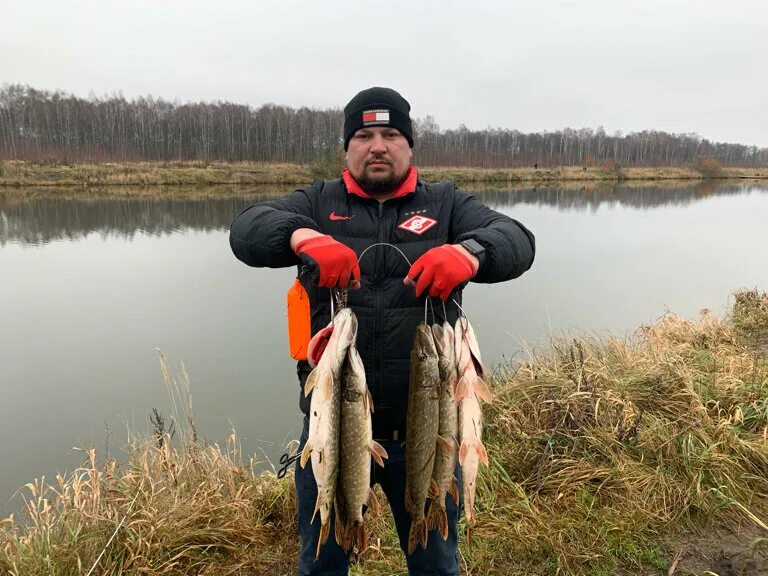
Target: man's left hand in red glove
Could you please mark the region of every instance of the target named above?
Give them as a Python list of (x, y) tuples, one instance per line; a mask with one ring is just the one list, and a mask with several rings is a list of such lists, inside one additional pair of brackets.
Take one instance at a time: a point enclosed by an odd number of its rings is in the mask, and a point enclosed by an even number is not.
[(479, 260), (460, 245), (446, 244), (432, 249), (425, 253), (413, 263), (404, 281), (405, 285), (415, 285), (417, 297), (428, 290), (429, 296), (438, 297), (445, 302), (458, 285), (471, 279), (476, 274), (479, 267)]

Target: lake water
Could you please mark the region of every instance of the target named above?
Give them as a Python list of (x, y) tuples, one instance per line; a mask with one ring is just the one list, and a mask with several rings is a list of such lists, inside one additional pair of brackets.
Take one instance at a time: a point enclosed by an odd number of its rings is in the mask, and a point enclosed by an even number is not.
[[(82, 463), (83, 455), (71, 448), (96, 446), (101, 460), (107, 449), (118, 458), (128, 430), (141, 436), (151, 432), (150, 413), (154, 407), (167, 416), (170, 402), (161, 378), (156, 347), (164, 351), (175, 373), (182, 361), (190, 374), (193, 406), (199, 437), (223, 445), (234, 427), (246, 456), (277, 459), (288, 441), (298, 435), (300, 420), (295, 364), (288, 356), (284, 300), (296, 270), (251, 269), (235, 260), (228, 247), (228, 227), (235, 213), (266, 195), (256, 190), (201, 198), (169, 195), (128, 198), (103, 193), (80, 196), (72, 191), (13, 191), (0, 192), (0, 506), (0, 513), (20, 507), (16, 489), (36, 477), (71, 469)], [(768, 288), (768, 186), (738, 183), (686, 185), (604, 186), (576, 189), (486, 190), (475, 192), (489, 205), (520, 220), (537, 235), (537, 257), (532, 270), (516, 281), (495, 285), (470, 285), (465, 292), (465, 307), (477, 331), (484, 356), (491, 364), (522, 357), (523, 343), (542, 345), (553, 334), (630, 334), (642, 323), (651, 322), (669, 312), (692, 318), (703, 307), (722, 315), (735, 288)]]

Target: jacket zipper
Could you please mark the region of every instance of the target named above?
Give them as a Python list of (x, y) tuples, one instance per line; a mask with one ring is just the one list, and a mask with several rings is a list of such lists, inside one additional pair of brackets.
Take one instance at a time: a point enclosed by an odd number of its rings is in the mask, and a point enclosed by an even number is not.
[[(374, 387), (378, 398), (381, 398), (382, 391), (381, 390), (383, 359), (382, 331), (383, 325), (382, 289), (381, 284), (382, 279), (381, 268), (383, 263), (382, 256), (386, 256), (383, 251), (386, 247), (377, 245), (375, 262), (376, 280), (374, 307), (374, 330), (375, 352)], [(380, 202), (378, 205), (378, 214), (379, 220), (377, 228), (377, 234), (376, 243), (384, 242), (384, 236), (386, 220), (384, 216), (384, 205)]]

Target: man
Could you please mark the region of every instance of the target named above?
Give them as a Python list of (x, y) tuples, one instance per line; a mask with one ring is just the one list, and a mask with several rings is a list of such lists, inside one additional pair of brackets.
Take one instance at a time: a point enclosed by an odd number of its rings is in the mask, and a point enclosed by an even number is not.
[[(409, 357), (416, 325), (424, 319), (426, 295), (443, 299), (450, 323), (457, 319), (462, 287), (469, 281), (488, 283), (514, 279), (530, 268), (534, 257), (534, 236), (519, 223), (484, 206), (477, 198), (459, 191), (449, 182), (431, 186), (421, 181), (412, 160), (413, 135), (408, 102), (393, 89), (374, 87), (358, 93), (346, 106), (343, 133), (347, 167), (338, 181), (318, 181), (285, 197), (249, 207), (232, 224), (230, 242), (234, 254), (247, 265), (274, 267), (297, 265), (310, 273), (299, 276), (310, 300), (312, 335), (327, 325), (331, 314), (331, 288), (350, 287), (349, 304), (359, 319), (357, 345), (365, 366), (367, 383), (374, 399), (373, 434), (390, 454), (384, 468), (374, 467), (371, 482), (380, 484), (391, 506), (402, 549), (407, 549), (410, 520), (404, 506), (406, 420), (409, 374)], [(316, 487), (309, 464), (295, 472), (301, 545), (298, 574), (347, 574), (348, 557), (331, 538), (314, 560), (320, 521), (310, 522), (316, 499)], [(449, 536), (446, 542), (432, 530), (426, 549), (419, 548), (407, 557), (409, 574), (458, 574), (456, 523), (459, 509), (448, 497)], [(302, 389), (310, 369), (306, 361), (297, 363)], [(443, 321), (443, 305), (432, 306), (435, 322)], [(309, 399), (300, 394), (301, 410), (308, 415)], [(309, 416), (305, 416), (302, 445), (306, 442)], [(358, 257), (372, 244), (379, 244), (369, 250), (358, 263)]]

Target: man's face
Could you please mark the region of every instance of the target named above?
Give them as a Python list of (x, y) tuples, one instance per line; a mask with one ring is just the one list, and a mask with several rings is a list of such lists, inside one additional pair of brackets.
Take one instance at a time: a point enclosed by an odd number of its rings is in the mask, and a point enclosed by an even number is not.
[(395, 128), (387, 127), (368, 127), (356, 131), (349, 142), (346, 158), (350, 173), (366, 192), (373, 194), (386, 194), (395, 190), (405, 179), (412, 157), (412, 151), (405, 136)]

